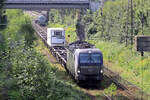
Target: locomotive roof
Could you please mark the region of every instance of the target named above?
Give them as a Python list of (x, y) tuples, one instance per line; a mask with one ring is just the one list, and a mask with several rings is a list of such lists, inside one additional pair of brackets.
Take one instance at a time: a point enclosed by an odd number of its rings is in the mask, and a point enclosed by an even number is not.
[(87, 49), (76, 49), (74, 53), (75, 53), (75, 55), (79, 56), (80, 53), (98, 53), (102, 55), (102, 52), (97, 48), (89, 48)]
[(87, 49), (76, 49), (76, 51), (74, 52), (79, 53), (90, 53), (88, 52), (93, 53), (101, 53), (101, 51), (97, 48), (89, 48)]
[(76, 41), (69, 44), (69, 49), (73, 52), (77, 49), (82, 49), (95, 48), (95, 46), (94, 45), (89, 43), (85, 41), (79, 41), (81, 40), (77, 41)]

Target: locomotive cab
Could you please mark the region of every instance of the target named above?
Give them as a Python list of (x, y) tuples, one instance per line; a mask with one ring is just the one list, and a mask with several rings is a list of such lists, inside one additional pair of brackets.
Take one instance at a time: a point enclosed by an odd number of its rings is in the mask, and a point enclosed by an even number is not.
[(69, 43), (69, 48), (67, 50), (67, 68), (71, 74), (75, 79), (76, 80), (79, 82), (86, 81), (94, 81), (98, 82), (98, 81), (102, 80), (103, 74), (103, 56), (100, 50), (95, 48), (95, 46), (85, 41), (78, 41), (74, 42), (70, 44)]
[(75, 59), (77, 63), (75, 63), (75, 76), (76, 80), (82, 81), (89, 80), (94, 80), (98, 81), (102, 79), (102, 75), (103, 71), (102, 72), (103, 64), (103, 57), (101, 52), (97, 49), (78, 49), (75, 51), (75, 55), (77, 55), (76, 59)]
[(66, 43), (65, 38), (65, 30), (62, 28), (48, 28), (47, 31), (47, 42), (49, 46), (65, 46)]

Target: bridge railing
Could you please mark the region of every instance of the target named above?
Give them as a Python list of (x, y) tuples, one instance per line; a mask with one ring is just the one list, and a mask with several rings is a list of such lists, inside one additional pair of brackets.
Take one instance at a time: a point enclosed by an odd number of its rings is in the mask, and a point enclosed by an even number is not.
[(89, 3), (89, 0), (8, 0), (4, 3)]

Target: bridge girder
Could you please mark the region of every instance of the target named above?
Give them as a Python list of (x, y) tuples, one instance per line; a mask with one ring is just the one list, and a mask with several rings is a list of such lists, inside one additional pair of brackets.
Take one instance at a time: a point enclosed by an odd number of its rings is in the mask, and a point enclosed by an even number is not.
[(51, 1), (49, 0), (41, 0), (43, 1), (39, 0), (8, 0), (3, 4), (5, 5), (4, 8), (7, 9), (19, 9), (34, 10), (43, 10), (58, 9), (69, 9), (67, 8), (71, 9), (69, 8), (74, 9), (87, 9), (94, 10), (100, 8), (96, 6), (100, 6), (100, 4), (93, 2), (90, 1), (92, 0), (54, 0), (56, 1), (52, 0)]

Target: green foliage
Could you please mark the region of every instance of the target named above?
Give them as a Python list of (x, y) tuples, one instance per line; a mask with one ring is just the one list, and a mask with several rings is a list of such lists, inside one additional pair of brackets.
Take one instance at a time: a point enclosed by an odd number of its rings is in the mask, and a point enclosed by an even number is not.
[[(22, 48), (23, 44), (18, 44), (20, 45), (15, 47), (10, 51), (12, 52), (10, 58), (11, 58), (13, 69), (12, 67), (12, 72), (11, 74), (16, 81), (17, 82), (16, 84), (18, 88), (19, 89), (15, 88), (19, 91), (19, 96), (20, 94), (21, 98), (25, 100), (30, 99), (39, 99), (43, 98), (46, 100), (58, 100), (62, 98), (66, 99), (67, 97), (74, 96), (73, 94), (69, 92), (70, 90), (71, 92), (72, 88), (71, 86), (66, 84), (63, 82), (57, 80), (51, 68), (47, 62), (47, 60), (43, 58), (40, 54), (38, 54), (31, 48)], [(75, 95), (74, 99), (76, 98), (81, 99), (76, 96)], [(13, 95), (10, 96), (13, 97)]]
[[(132, 24), (131, 15), (131, 3), (128, 11), (128, 0), (119, 0), (113, 1), (111, 0), (106, 2), (103, 8), (96, 12), (92, 14), (88, 12), (84, 17), (84, 21), (86, 26), (86, 30), (88, 34), (91, 34), (91, 30), (95, 29), (94, 30), (93, 34), (89, 37), (94, 38), (98, 38), (102, 40), (114, 41), (116, 42), (123, 43), (127, 42), (129, 44), (131, 41), (131, 22)], [(150, 10), (149, 4), (149, 0), (143, 1), (143, 2), (140, 0), (133, 0), (133, 36), (142, 34), (149, 35), (149, 28), (150, 18), (149, 14)], [(96, 31), (96, 35), (95, 33)]]
[[(132, 46), (125, 47), (124, 45), (126, 41), (128, 45), (131, 42), (131, 4), (129, 4), (129, 10), (128, 7), (128, 0), (121, 0), (111, 1), (111, 0), (106, 2), (103, 8), (96, 12), (92, 14), (91, 13), (87, 13), (84, 17), (85, 24), (87, 29), (87, 33), (90, 33), (91, 30), (88, 29), (94, 29), (98, 32), (95, 34), (89, 35), (91, 39), (92, 38), (94, 39), (96, 38), (97, 40), (90, 41), (91, 43), (96, 44), (96, 48), (97, 47), (103, 52), (104, 58), (107, 61), (113, 63), (112, 68), (115, 72), (118, 68), (120, 71), (121, 76), (133, 83), (142, 88), (146, 91), (149, 92), (149, 82), (148, 73), (150, 69), (148, 68), (149, 64), (149, 53), (144, 54), (146, 57), (142, 60), (139, 53), (138, 54)], [(144, 34), (145, 35), (150, 35), (149, 27), (150, 21), (150, 15), (149, 17), (150, 7), (149, 8), (150, 1), (148, 0), (144, 1), (140, 0), (133, 0), (133, 24), (134, 28), (133, 29), (134, 33), (133, 36), (138, 35)], [(89, 24), (89, 20), (86, 18), (90, 19), (90, 23)], [(102, 40), (106, 40), (103, 43)], [(143, 80), (143, 84), (141, 83)]]
[[(107, 62), (113, 63), (112, 65), (111, 63), (111, 68), (113, 71), (117, 71), (117, 69), (119, 69), (118, 72), (122, 77), (136, 85), (142, 88), (146, 91), (149, 92), (149, 85), (145, 85), (148, 84), (149, 84), (149, 73), (148, 73), (150, 69), (149, 67), (150, 65), (150, 60), (149, 53), (145, 53), (145, 56), (142, 60), (140, 54), (130, 47), (124, 47), (123, 43), (122, 45), (117, 43), (106, 42), (95, 40), (90, 40), (89, 42), (96, 45), (96, 47), (100, 49), (103, 53), (104, 57), (104, 61)], [(142, 80), (144, 84), (141, 84)]]
[(66, 27), (71, 27), (76, 25), (76, 20), (77, 22), (79, 10), (71, 9), (63, 9), (61, 10), (51, 10), (50, 13), (50, 19), (49, 23), (50, 27), (53, 27), (53, 24), (57, 24), (64, 25)]
[(94, 24), (90, 24), (88, 31), (88, 34), (92, 35), (97, 33), (97, 30), (95, 25)]
[(3, 2), (6, 0), (1, 0), (0, 3), (1, 3), (0, 6), (0, 11), (3, 7)]
[[(9, 22), (9, 24), (5, 31), (3, 32), (6, 32), (6, 35), (4, 36), (9, 37), (14, 40), (26, 39), (25, 40), (25, 44), (29, 46), (33, 45), (33, 41), (37, 39), (35, 37), (34, 35), (34, 31), (31, 24), (31, 19), (30, 21), (29, 16), (25, 16), (22, 11), (23, 10), (16, 10), (18, 11), (14, 10), (8, 10), (7, 13), (8, 18)], [(10, 19), (12, 20), (9, 20)]]
[[(65, 29), (66, 31), (66, 39), (68, 42), (72, 42), (76, 40), (77, 39), (76, 32), (76, 28), (72, 27), (69, 27)], [(68, 38), (68, 36), (69, 36), (69, 37)]]
[(117, 86), (115, 84), (111, 84), (107, 89), (104, 89), (104, 94), (105, 94), (111, 97), (116, 95)]
[[(0, 30), (4, 28), (5, 28), (6, 25), (3, 24), (6, 24), (7, 20), (7, 18), (4, 11), (6, 10), (3, 10), (4, 2), (6, 0), (1, 0), (0, 3)], [(2, 25), (1, 26), (1, 24), (2, 24)]]
[(25, 37), (26, 45), (29, 46), (33, 45), (34, 40), (36, 40), (36, 38), (34, 34), (32, 33), (34, 33), (34, 29), (32, 28), (31, 21), (28, 17), (25, 17), (25, 24), (22, 24), (20, 27), (20, 31), (19, 29), (20, 33), (22, 33), (20, 32), (24, 33), (25, 36), (23, 37)]
[[(35, 50), (34, 45), (35, 47), (34, 40), (35, 40), (34, 31), (31, 25), (31, 21), (28, 16), (25, 16), (21, 10), (8, 10), (7, 13), (9, 21), (9, 26), (8, 24), (7, 28), (2, 31), (0, 31), (0, 42), (5, 44), (2, 47), (0, 44), (0, 71), (3, 73), (0, 73), (0, 99), (23, 100), (77, 100), (88, 99), (85, 95), (84, 93), (80, 92), (68, 83), (58, 80), (54, 72), (57, 71), (48, 63), (47, 59), (38, 52)], [(5, 93), (1, 92), (3, 91), (8, 91)], [(5, 98), (4, 95), (8, 95)]]
[(12, 90), (13, 91), (9, 91), (8, 95), (9, 93), (9, 99), (14, 100), (21, 100), (22, 99), (20, 93), (18, 91)]

